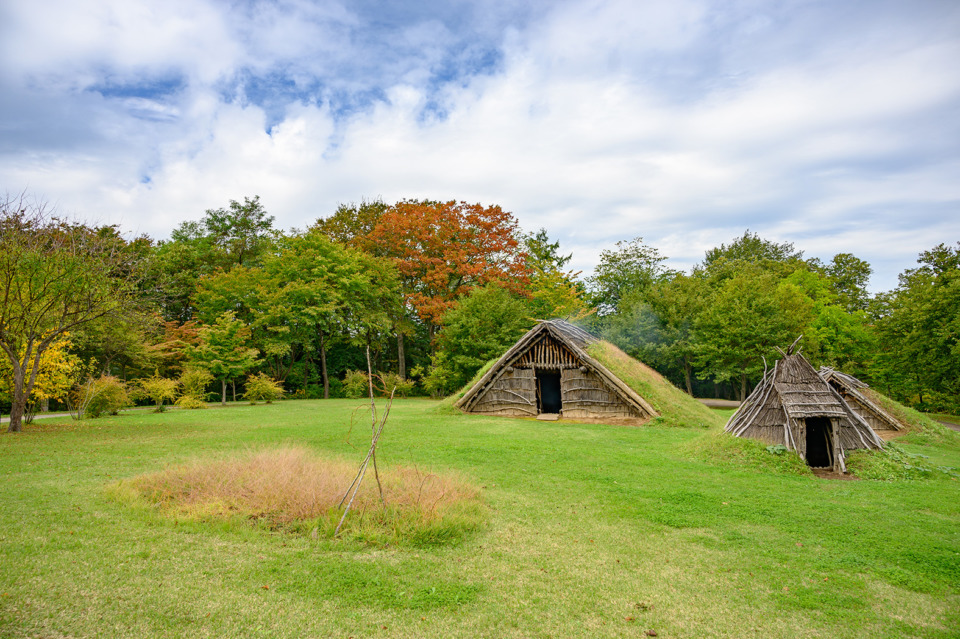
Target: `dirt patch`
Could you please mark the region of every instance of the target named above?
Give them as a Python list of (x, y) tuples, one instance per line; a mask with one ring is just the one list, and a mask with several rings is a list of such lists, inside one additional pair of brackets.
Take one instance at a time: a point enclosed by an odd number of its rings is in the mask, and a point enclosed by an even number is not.
[(908, 431), (904, 430), (899, 431), (890, 429), (892, 430), (876, 430), (874, 431), (882, 440), (886, 442), (905, 435), (908, 434)]
[(719, 399), (710, 399), (702, 398), (697, 400), (701, 403), (710, 408), (719, 408), (723, 409), (734, 408), (738, 408), (742, 403), (738, 401)]
[(818, 469), (811, 469), (814, 475), (821, 479), (852, 481), (859, 480), (859, 478), (849, 473), (840, 473), (827, 469)]
[(950, 422), (941, 420), (936, 420), (941, 424), (950, 429), (960, 432), (960, 424)]

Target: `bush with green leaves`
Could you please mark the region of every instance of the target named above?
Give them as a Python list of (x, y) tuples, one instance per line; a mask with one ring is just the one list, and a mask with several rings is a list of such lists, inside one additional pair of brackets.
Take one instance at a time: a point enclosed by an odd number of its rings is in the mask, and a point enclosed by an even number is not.
[(406, 397), (414, 391), (415, 383), (412, 379), (403, 379), (396, 373), (389, 372), (379, 375), (379, 392), (388, 398), (392, 392), (397, 397)]
[(242, 397), (251, 404), (256, 404), (257, 401), (264, 401), (268, 404), (282, 397), (284, 393), (281, 383), (273, 379), (265, 373), (261, 372), (248, 377), (246, 383), (245, 392)]
[(204, 409), (208, 408), (207, 403), (193, 395), (187, 394), (183, 394), (176, 400), (175, 405), (182, 409), (188, 409), (192, 410), (197, 409)]
[(368, 377), (367, 373), (357, 370), (348, 370), (345, 375), (342, 385), (344, 397), (352, 399), (357, 399), (368, 395)]
[(205, 369), (193, 367), (189, 367), (184, 370), (179, 379), (180, 384), (182, 391), (182, 399), (188, 396), (193, 398), (202, 403), (207, 399), (207, 389), (213, 383), (215, 379), (212, 373)]
[(164, 402), (167, 401), (173, 402), (177, 397), (178, 391), (180, 384), (180, 380), (162, 378), (156, 375), (149, 378), (144, 378), (136, 381), (138, 387), (136, 395), (141, 398), (148, 399), (155, 404), (155, 412), (165, 412)]
[(105, 414), (117, 415), (121, 409), (133, 405), (130, 393), (125, 383), (116, 377), (105, 375), (94, 381), (83, 390), (90, 395), (86, 398), (84, 416), (95, 418)]

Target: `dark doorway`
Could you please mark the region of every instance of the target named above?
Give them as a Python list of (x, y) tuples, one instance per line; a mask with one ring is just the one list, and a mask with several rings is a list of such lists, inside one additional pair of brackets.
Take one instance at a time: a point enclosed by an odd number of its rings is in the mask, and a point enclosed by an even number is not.
[(536, 373), (539, 403), (539, 413), (554, 413), (559, 414), (562, 408), (561, 389), (561, 377), (558, 371), (549, 371), (537, 370)]
[(832, 467), (832, 427), (829, 418), (818, 417), (816, 418), (806, 418), (806, 459), (809, 466), (816, 468)]

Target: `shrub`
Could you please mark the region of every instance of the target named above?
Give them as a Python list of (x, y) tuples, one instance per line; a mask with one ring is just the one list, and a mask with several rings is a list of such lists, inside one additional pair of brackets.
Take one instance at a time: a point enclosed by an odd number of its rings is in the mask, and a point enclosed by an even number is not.
[(381, 386), (380, 391), (384, 396), (389, 396), (391, 392), (394, 392), (395, 396), (404, 397), (413, 392), (416, 383), (413, 380), (401, 378), (398, 373), (383, 373), (380, 377), (380, 382)]
[(180, 408), (185, 409), (204, 409), (208, 408), (207, 403), (193, 395), (188, 394), (184, 394), (176, 400), (175, 405)]
[(346, 372), (342, 385), (344, 397), (352, 399), (357, 399), (368, 395), (368, 376), (364, 371), (350, 370)]
[(264, 373), (261, 372), (248, 377), (246, 383), (246, 389), (243, 398), (253, 405), (262, 400), (269, 404), (274, 400), (282, 397), (284, 392), (281, 383), (273, 379)]
[(207, 369), (189, 367), (184, 370), (179, 379), (182, 390), (183, 396), (189, 396), (203, 403), (207, 398), (207, 389), (214, 380), (214, 376)]
[(156, 407), (154, 412), (165, 412), (164, 402), (168, 400), (172, 402), (176, 399), (178, 389), (181, 383), (177, 380), (163, 378), (156, 375), (152, 377), (140, 379), (136, 382), (139, 387), (137, 393), (138, 396), (153, 401)]
[(124, 382), (113, 376), (103, 376), (87, 385), (80, 391), (89, 394), (80, 405), (85, 404), (84, 415), (95, 419), (104, 414), (117, 415), (121, 409), (132, 405), (131, 396)]
[(440, 363), (431, 367), (422, 377), (422, 383), (425, 390), (433, 397), (443, 397), (453, 385), (455, 376), (453, 372), (443, 364)]

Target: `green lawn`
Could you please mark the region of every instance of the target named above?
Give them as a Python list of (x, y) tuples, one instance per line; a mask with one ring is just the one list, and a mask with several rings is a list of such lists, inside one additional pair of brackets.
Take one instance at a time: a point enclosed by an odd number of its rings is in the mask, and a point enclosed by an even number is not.
[[(650, 629), (660, 637), (960, 637), (960, 481), (942, 474), (931, 480), (890, 482), (820, 480), (810, 476), (765, 473), (693, 457), (689, 441), (709, 435), (702, 429), (631, 427), (450, 415), (424, 400), (397, 401), (380, 446), (380, 463), (412, 465), (433, 471), (456, 470), (481, 487), (491, 514), (486, 528), (457, 546), (415, 548), (371, 547), (241, 527), (175, 521), (110, 500), (107, 488), (114, 481), (198, 457), (227, 455), (291, 443), (360, 462), (369, 425), (360, 414), (349, 443), (345, 441), (356, 400), (328, 400), (120, 416), (77, 424), (64, 420), (38, 420), (21, 435), (0, 435), (0, 637), (454, 637), (642, 637)], [(903, 446), (946, 465), (960, 467), (960, 446)]]

